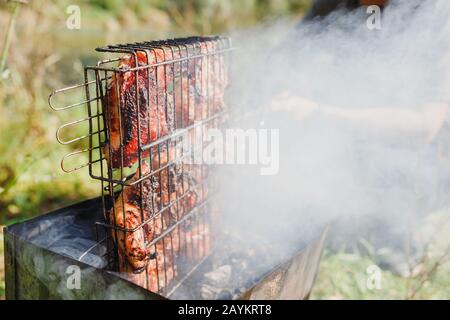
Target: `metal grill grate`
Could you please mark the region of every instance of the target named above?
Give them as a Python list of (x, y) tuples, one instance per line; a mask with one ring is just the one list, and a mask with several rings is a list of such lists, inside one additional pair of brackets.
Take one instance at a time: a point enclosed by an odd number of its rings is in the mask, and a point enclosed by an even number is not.
[[(228, 83), (228, 52), (232, 50), (230, 39), (223, 37), (191, 37), (187, 38), (109, 46), (97, 49), (97, 51), (119, 56), (97, 62), (97, 66), (85, 68), (85, 83), (56, 91), (50, 95), (49, 102), (53, 109), (58, 111), (84, 106), (87, 112), (87, 117), (62, 125), (57, 132), (57, 140), (63, 144), (73, 144), (88, 140), (87, 147), (68, 154), (62, 160), (61, 165), (64, 171), (69, 172), (88, 166), (90, 177), (101, 181), (104, 220), (97, 223), (98, 243), (107, 246), (106, 260), (109, 268), (121, 272), (124, 277), (154, 292), (169, 296), (189, 273), (208, 256), (212, 245), (212, 220), (217, 211), (211, 200), (215, 191), (213, 169), (198, 160), (207, 144), (206, 129), (220, 127), (226, 119), (224, 93)], [(85, 100), (60, 108), (54, 107), (52, 99), (57, 94), (84, 88)], [(61, 132), (87, 122), (89, 133), (72, 139), (63, 140)], [(67, 169), (66, 161), (83, 153), (88, 154), (89, 162)]]

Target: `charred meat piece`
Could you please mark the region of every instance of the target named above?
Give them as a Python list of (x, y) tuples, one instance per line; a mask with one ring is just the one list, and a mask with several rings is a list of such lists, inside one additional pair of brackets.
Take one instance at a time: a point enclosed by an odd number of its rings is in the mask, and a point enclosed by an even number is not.
[(177, 228), (170, 234), (149, 247), (149, 261), (144, 270), (137, 272), (125, 272), (127, 265), (123, 258), (119, 259), (122, 276), (135, 283), (153, 292), (160, 292), (165, 288), (167, 288), (178, 274), (180, 267), (177, 262), (181, 261), (185, 262), (188, 261), (195, 262), (207, 255), (210, 249), (211, 241), (211, 236), (208, 224), (198, 221), (197, 223), (189, 222), (184, 226)]
[(116, 199), (114, 206), (110, 211), (110, 218), (113, 225), (122, 228), (133, 229), (133, 231), (127, 231), (112, 229), (112, 236), (117, 245), (119, 257), (119, 271), (131, 281), (155, 292), (169, 285), (178, 272), (177, 260), (181, 259), (194, 261), (203, 257), (209, 252), (211, 240), (209, 226), (201, 216), (192, 216), (177, 226), (169, 233), (160, 239), (163, 232), (182, 219), (185, 215), (194, 210), (201, 200), (200, 197), (205, 188), (200, 188), (201, 170), (202, 166), (197, 165), (169, 166), (156, 174), (150, 173), (150, 165), (144, 161), (141, 165), (141, 179), (138, 171), (130, 181), (131, 186), (126, 186)]
[[(186, 45), (185, 49), (174, 47), (163, 47), (146, 51), (138, 51), (134, 54), (126, 54), (120, 60), (118, 68), (122, 70), (114, 73), (107, 87), (103, 105), (105, 109), (106, 125), (108, 130), (109, 138), (103, 149), (104, 155), (112, 168), (130, 167), (137, 161), (139, 145), (144, 146), (166, 135), (175, 129), (184, 128), (215, 113), (224, 108), (224, 92), (227, 85), (227, 81), (223, 56), (210, 54), (220, 48), (216, 41), (203, 41), (196, 44)], [(148, 157), (149, 150), (141, 150), (141, 158)], [(174, 62), (187, 57), (205, 55), (206, 56)]]
[[(161, 96), (165, 92), (166, 80), (163, 68), (146, 68), (136, 71), (126, 71), (136, 66), (136, 59), (140, 67), (163, 60), (162, 50), (156, 50), (148, 58), (146, 53), (139, 51), (135, 56), (128, 54), (122, 57), (119, 63), (119, 67), (124, 72), (116, 72), (108, 86), (105, 98), (106, 121), (109, 134), (109, 143), (103, 148), (103, 153), (113, 168), (126, 167), (133, 165), (138, 158), (139, 140), (142, 146), (167, 134), (169, 129), (173, 126), (173, 120), (167, 115), (162, 101), (158, 101), (158, 95)], [(158, 86), (155, 85), (158, 77)]]
[[(110, 218), (111, 224), (115, 227), (112, 231), (112, 236), (117, 245), (119, 253), (125, 256), (128, 262), (133, 269), (142, 269), (148, 263), (148, 252), (146, 246), (146, 233), (154, 233), (154, 228), (150, 231), (141, 227), (142, 223), (150, 216), (151, 202), (151, 198), (156, 188), (156, 183), (150, 179), (145, 179), (141, 182), (130, 186), (126, 186), (116, 199), (113, 207), (110, 211)], [(141, 167), (143, 176), (150, 173), (150, 168), (148, 164), (144, 162)], [(131, 182), (136, 181), (139, 177), (136, 173)], [(116, 228), (126, 229), (134, 231), (125, 231)]]
[[(202, 205), (208, 196), (208, 165), (190, 163), (185, 159), (187, 155), (180, 142), (192, 141), (191, 150), (203, 149), (204, 145), (197, 146), (198, 139), (205, 141), (204, 130), (199, 134), (190, 126), (224, 110), (224, 93), (227, 82), (223, 55), (213, 53), (220, 48), (219, 41), (203, 39), (170, 48), (162, 43), (160, 47), (125, 55), (119, 61), (119, 71), (115, 72), (110, 81), (103, 101), (108, 139), (102, 150), (111, 170), (131, 166), (138, 162), (138, 169), (116, 198), (110, 213), (113, 237), (118, 250), (119, 272), (131, 281), (156, 293), (167, 288), (183, 268), (183, 264), (187, 261), (194, 263), (206, 255), (211, 247), (211, 229), (204, 210), (211, 210)], [(186, 128), (187, 137), (158, 140), (178, 130)], [(215, 118), (203, 124), (205, 128), (215, 128), (221, 125), (222, 118)], [(197, 214), (189, 215), (195, 209)]]

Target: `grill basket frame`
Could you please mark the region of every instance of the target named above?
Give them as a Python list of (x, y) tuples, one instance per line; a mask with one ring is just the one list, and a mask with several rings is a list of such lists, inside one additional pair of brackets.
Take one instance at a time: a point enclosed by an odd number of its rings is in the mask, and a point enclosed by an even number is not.
[[(88, 166), (90, 178), (100, 181), (104, 221), (98, 221), (95, 225), (99, 246), (106, 246), (105, 258), (109, 270), (119, 271), (123, 277), (151, 291), (168, 297), (207, 257), (212, 245), (213, 223), (219, 212), (211, 203), (216, 187), (211, 166), (191, 164), (195, 155), (206, 147), (204, 129), (220, 127), (226, 121), (227, 115), (224, 103), (220, 108), (216, 108), (214, 95), (225, 90), (228, 80), (230, 52), (233, 48), (229, 38), (220, 36), (207, 37), (193, 37), (107, 46), (95, 50), (114, 57), (98, 61), (97, 65), (84, 67), (84, 83), (55, 91), (49, 96), (49, 104), (54, 110), (59, 111), (86, 106), (87, 117), (64, 124), (57, 131), (57, 140), (63, 144), (71, 144), (88, 139), (88, 147), (68, 154), (60, 161), (63, 171), (72, 172)], [(137, 108), (137, 139), (138, 143), (136, 164), (129, 169), (123, 165), (124, 153), (120, 80), (134, 75), (135, 86), (129, 90), (135, 97)], [(123, 252), (117, 242), (139, 232), (143, 232), (145, 246), (151, 252), (144, 267), (136, 269), (127, 262)], [(163, 106), (165, 115), (172, 113), (175, 121), (164, 135), (157, 130), (157, 138), (142, 142), (141, 131), (142, 121), (151, 121), (151, 107), (159, 108)], [(111, 130), (107, 112), (112, 107), (108, 95), (113, 85), (116, 86), (119, 123), (121, 165), (115, 168), (111, 162)], [(137, 189), (139, 194), (137, 206), (141, 216), (139, 222), (131, 227), (127, 226), (124, 193)], [(52, 99), (55, 95), (78, 89), (85, 90), (85, 100), (60, 108), (55, 107)], [(63, 140), (61, 132), (83, 122), (88, 122), (89, 133), (71, 140)], [(141, 77), (148, 81), (146, 107), (149, 114), (147, 119), (141, 119)], [(87, 152), (89, 161), (81, 165), (68, 169), (65, 161)], [(146, 180), (155, 185), (155, 181), (159, 186), (159, 195), (152, 191), (150, 199), (143, 197)], [(124, 55), (131, 59), (133, 66), (126, 68), (117, 67)], [(182, 210), (182, 203), (192, 197), (196, 198), (194, 207)], [(201, 173), (194, 179), (184, 173), (194, 166)], [(181, 191), (170, 192), (172, 171), (175, 189), (181, 182)], [(200, 117), (198, 117), (197, 95), (203, 96)], [(115, 220), (120, 209), (123, 215), (122, 226)], [(151, 170), (145, 175), (143, 166), (147, 160)], [(187, 144), (185, 140), (198, 134), (202, 136)], [(151, 90), (155, 90), (156, 105), (151, 98)], [(185, 103), (187, 99), (187, 120), (183, 114)], [(156, 270), (155, 277), (150, 276), (149, 267)], [(146, 58), (143, 66), (139, 58), (143, 53)], [(157, 79), (162, 68), (165, 79)], [(164, 58), (161, 62), (157, 60), (162, 51)], [(181, 119), (176, 113), (180, 103)], [(222, 82), (223, 88), (214, 87)], [(163, 187), (164, 180), (167, 185), (166, 192)], [(117, 208), (116, 202), (120, 203), (122, 208)], [(217, 76), (220, 81), (212, 81)], [(151, 209), (147, 209), (151, 200)], [(155, 124), (149, 123), (148, 128)], [(172, 94), (172, 104), (169, 98)]]

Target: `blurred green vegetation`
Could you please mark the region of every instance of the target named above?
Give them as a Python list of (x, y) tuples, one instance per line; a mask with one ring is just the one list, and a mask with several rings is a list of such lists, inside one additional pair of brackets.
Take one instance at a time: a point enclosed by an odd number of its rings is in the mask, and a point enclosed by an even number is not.
[(398, 300), (409, 299), (441, 299), (445, 300), (450, 298), (450, 235), (448, 231), (450, 227), (450, 206), (430, 213), (419, 228), (415, 230), (414, 235), (417, 239), (426, 239), (422, 256), (413, 263), (404, 257), (405, 253), (397, 251), (390, 256), (397, 261), (397, 267), (403, 265), (408, 270), (413, 270), (410, 277), (403, 277), (391, 271), (392, 267), (379, 268), (379, 288), (369, 286), (370, 276), (374, 274), (370, 269), (384, 263), (388, 247), (375, 249), (366, 239), (360, 239), (361, 247), (356, 243), (342, 244), (342, 248), (333, 250), (326, 250), (321, 263), (319, 274), (311, 295), (311, 299), (394, 299)]
[(436, 260), (432, 259), (425, 262), (422, 267), (424, 272), (416, 276), (409, 278), (401, 277), (387, 270), (381, 270), (380, 284), (380, 288), (368, 288), (367, 283), (368, 276), (367, 268), (377, 263), (368, 256), (355, 252), (333, 252), (327, 251), (324, 255), (321, 264), (318, 278), (311, 295), (311, 299), (333, 299), (337, 300), (348, 299), (354, 300), (367, 299), (381, 300), (386, 299), (402, 300), (407, 299), (440, 299), (447, 300), (450, 296), (450, 264), (448, 260), (444, 261), (435, 269)]

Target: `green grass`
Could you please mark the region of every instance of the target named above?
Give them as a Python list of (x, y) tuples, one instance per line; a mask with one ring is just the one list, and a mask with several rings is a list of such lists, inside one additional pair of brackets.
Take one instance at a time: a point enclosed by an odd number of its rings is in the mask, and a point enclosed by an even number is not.
[[(435, 261), (429, 261), (423, 265), (424, 272), (431, 272), (422, 277), (421, 275), (411, 278), (405, 278), (398, 276), (387, 270), (382, 270), (381, 274), (380, 289), (375, 288), (369, 289), (367, 285), (368, 278), (367, 267), (377, 264), (367, 256), (363, 256), (355, 253), (336, 253), (326, 252), (322, 261), (318, 278), (310, 299), (397, 299), (401, 300), (406, 299), (450, 299), (450, 264), (448, 261), (443, 264), (434, 272), (431, 273)], [(416, 288), (420, 289), (415, 292)]]

